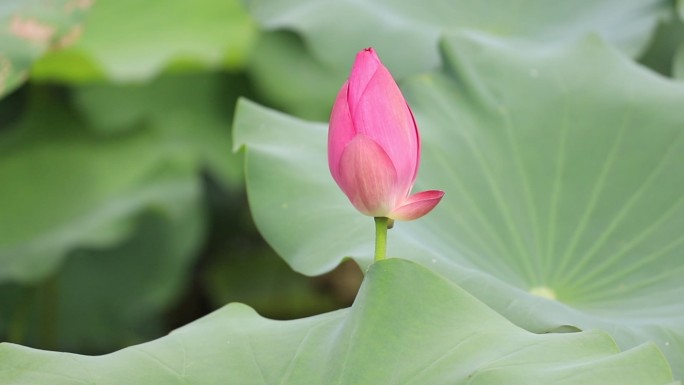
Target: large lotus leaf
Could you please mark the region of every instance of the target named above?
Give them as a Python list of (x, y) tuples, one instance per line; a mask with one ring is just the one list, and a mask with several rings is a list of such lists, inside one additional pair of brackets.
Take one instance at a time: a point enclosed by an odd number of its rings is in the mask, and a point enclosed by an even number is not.
[(32, 0), (5, 0), (0, 7), (0, 97), (6, 94), (15, 88), (27, 78), (29, 69), (33, 62), (48, 51), (61, 49), (73, 43), (81, 33), (83, 28), (81, 24), (85, 12), (90, 5), (91, 1), (67, 0), (44, 1)]
[(0, 281), (12, 280), (35, 283), (54, 270), (67, 253), (77, 247), (101, 247), (115, 243), (134, 230), (135, 216), (151, 208), (173, 215), (184, 213), (188, 204), (194, 204), (199, 197), (195, 167), (185, 155), (173, 157), (174, 143), (165, 143), (154, 130), (139, 130), (114, 136), (103, 137), (94, 134), (60, 104), (57, 98), (51, 97), (33, 103), (24, 117), (0, 137), (0, 243)]
[(137, 85), (90, 84), (75, 87), (75, 103), (79, 110), (87, 119), (92, 129), (105, 134), (114, 134), (142, 128), (153, 128), (175, 156), (182, 154), (195, 159), (198, 165), (206, 167), (228, 187), (242, 184), (242, 173), (241, 158), (230, 153), (231, 141), (231, 126), (233, 107), (238, 96), (246, 87), (243, 77), (203, 73), (201, 74), (181, 74), (162, 76), (147, 84)]
[(70, 253), (57, 273), (38, 289), (8, 285), (0, 286), (0, 335), (4, 331), (12, 341), (34, 346), (71, 351), (103, 353), (159, 336), (163, 328), (159, 316), (169, 305), (183, 285), (200, 241), (205, 220), (203, 211), (192, 205), (186, 205), (187, 214), (168, 216), (154, 212), (142, 218), (133, 237), (115, 246), (98, 249), (78, 249)]
[[(417, 77), (403, 85), (423, 135), (423, 159), (415, 190), (438, 188), (447, 191), (442, 203), (430, 215), (417, 221), (397, 224), (389, 233), (389, 255), (412, 258), (450, 278), (519, 325), (534, 331), (549, 331), (566, 325), (609, 330), (621, 346), (628, 347), (653, 339), (667, 354), (679, 376), (684, 375), (684, 258), (684, 194), (684, 116), (680, 111), (684, 98), (684, 87), (638, 66), (596, 38), (553, 50), (474, 33), (452, 36), (444, 42), (445, 71)], [(330, 177), (326, 162), (326, 124), (305, 122), (244, 102), (239, 105), (235, 125), (235, 144), (246, 145), (246, 181), (254, 219), (268, 242), (298, 271), (313, 275), (327, 271), (348, 255), (366, 267), (372, 259), (373, 221), (357, 213)]]
[[(255, 48), (249, 70), (260, 90), (271, 104), (301, 118), (325, 120), (329, 113), (328, 99), (334, 99), (339, 86), (348, 74), (355, 53), (364, 47), (373, 46), (398, 79), (438, 67), (441, 61), (438, 51), (438, 39), (444, 33), (459, 28), (475, 29), (504, 37), (517, 37), (553, 46), (592, 33), (598, 33), (605, 39), (635, 57), (641, 55), (651, 40), (658, 21), (672, 15), (672, 3), (666, 0), (628, 0), (551, 2), (546, 0), (502, 1), (453, 0), (403, 1), (371, 0), (367, 1), (344, 0), (332, 2), (321, 0), (247, 0), (248, 9), (259, 21), (263, 28), (270, 31)], [(289, 36), (279, 36), (282, 29), (295, 32), (302, 40), (302, 44)]]
[(400, 77), (434, 67), (439, 63), (438, 40), (441, 33), (457, 28), (473, 29), (501, 36), (513, 36), (553, 45), (562, 42), (576, 39), (590, 32), (596, 32), (631, 55), (638, 55), (647, 43), (659, 17), (670, 10), (670, 2), (663, 0), (627, 0), (552, 2), (540, 0), (482, 2), (470, 0), (389, 1), (385, 0), (356, 1), (348, 0), (331, 2), (320, 0), (247, 0), (248, 9), (266, 29), (292, 29), (301, 33), (316, 57), (332, 68), (347, 70), (355, 52), (368, 45), (376, 47), (387, 64), (391, 65), (395, 76)]
[(244, 63), (250, 46), (255, 36), (255, 27), (238, 0), (200, 0), (196, 1), (172, 0), (97, 0), (87, 20), (83, 36), (77, 43), (68, 49), (49, 55), (35, 65), (33, 76), (38, 79), (44, 79), (77, 82), (106, 78), (115, 81), (137, 81), (150, 79), (163, 70), (182, 71), (211, 68), (240, 68)]
[(234, 304), (173, 332), (168, 337), (99, 357), (92, 357), (35, 350), (16, 345), (0, 344), (0, 384), (72, 384), (76, 383), (109, 384), (334, 384), (599, 384), (672, 384), (672, 377), (666, 361), (654, 344), (649, 344), (621, 353), (607, 334), (597, 331), (578, 333), (537, 335), (516, 327), (463, 290), (426, 269), (404, 260), (394, 259), (373, 265), (355, 303), (351, 308), (304, 319), (283, 322), (264, 319), (244, 305)]
[(300, 38), (294, 34), (286, 32), (263, 33), (256, 44), (247, 70), (255, 86), (265, 97), (274, 106), (306, 119), (326, 120), (330, 113), (330, 107), (329, 99), (335, 96), (347, 75), (346, 71), (337, 71), (325, 66), (318, 60), (310, 55)]

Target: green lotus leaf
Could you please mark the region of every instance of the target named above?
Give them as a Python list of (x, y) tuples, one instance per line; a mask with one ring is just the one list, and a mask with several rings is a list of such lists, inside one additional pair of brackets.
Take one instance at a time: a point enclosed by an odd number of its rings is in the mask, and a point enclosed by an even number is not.
[(98, 0), (93, 7), (85, 25), (82, 38), (70, 48), (47, 56), (37, 63), (31, 75), (38, 80), (52, 80), (71, 82), (81, 82), (104, 79), (116, 82), (138, 82), (151, 79), (163, 71), (182, 72), (226, 68), (239, 68), (243, 66), (256, 32), (252, 22), (238, 0), (202, 0), (190, 2), (179, 0), (154, 0), (141, 2), (133, 0)]
[[(336, 95), (347, 74), (343, 71), (337, 71), (325, 66), (318, 60), (310, 55), (300, 38), (295, 34), (283, 32), (263, 33), (255, 45), (253, 54), (247, 70), (257, 90), (274, 106), (306, 119), (327, 119), (330, 113), (330, 107), (328, 100)], [(298, 91), (293, 93), (293, 88)]]
[[(444, 70), (408, 79), (402, 86), (423, 134), (423, 156), (415, 191), (436, 188), (447, 191), (442, 203), (426, 217), (414, 222), (397, 223), (389, 235), (389, 256), (411, 258), (454, 281), (518, 325), (535, 332), (552, 331), (570, 327), (607, 330), (623, 349), (654, 340), (671, 361), (677, 378), (684, 376), (684, 258), (684, 238), (680, 232), (684, 225), (684, 115), (679, 112), (684, 101), (684, 86), (640, 67), (596, 37), (556, 48), (470, 32), (451, 35), (442, 42)], [(236, 147), (245, 145), (246, 181), (253, 216), (264, 237), (295, 270), (314, 276), (331, 269), (344, 257), (353, 257), (364, 267), (372, 260), (373, 220), (356, 212), (329, 175), (326, 152), (326, 124), (301, 121), (244, 101), (238, 107), (234, 130)]]
[(0, 177), (3, 187), (0, 192), (0, 281), (35, 283), (50, 275), (72, 249), (107, 247), (129, 237), (136, 227), (136, 218), (146, 211), (155, 210), (173, 218), (183, 217), (189, 206), (195, 207), (200, 196), (195, 163), (185, 155), (169, 156), (169, 147), (154, 130), (140, 130), (104, 137), (95, 134), (89, 129), (53, 96), (32, 101), (27, 113), (0, 136)]
[(437, 66), (439, 62), (438, 41), (441, 34), (456, 29), (472, 29), (503, 37), (516, 37), (552, 45), (573, 40), (593, 32), (598, 33), (606, 40), (633, 56), (638, 55), (648, 42), (659, 18), (670, 10), (671, 3), (661, 0), (635, 1), (614, 0), (598, 2), (589, 0), (558, 3), (540, 0), (483, 2), (465, 0), (455, 1), (433, 0), (419, 2), (374, 0), (361, 2), (351, 0), (331, 2), (316, 0), (263, 0), (246, 2), (250, 12), (266, 30), (280, 29), (293, 30), (301, 34), (314, 55), (328, 66), (346, 72), (355, 52), (366, 46), (374, 46), (387, 64), (393, 68), (393, 74), (399, 78)]
[(671, 66), (671, 61), (664, 64), (657, 62), (659, 53), (647, 52), (659, 21), (672, 18), (674, 5), (666, 0), (614, 0), (597, 2), (589, 0), (558, 3), (540, 0), (480, 2), (468, 0), (391, 1), (373, 0), (366, 1), (276, 0), (246, 1), (249, 11), (268, 32), (254, 48), (254, 55), (249, 67), (250, 74), (269, 104), (305, 119), (327, 120), (330, 111), (328, 99), (334, 99), (339, 86), (348, 75), (355, 53), (364, 47), (373, 46), (397, 79), (437, 68), (442, 64), (438, 46), (439, 37), (456, 29), (469, 29), (486, 32), (496, 36), (517, 38), (536, 42), (550, 47), (595, 33), (631, 56), (638, 57), (648, 54), (654, 67)]
[(0, 344), (0, 384), (26, 384), (49, 383), (55, 385), (80, 383), (111, 384), (274, 384), (530, 384), (673, 384), (671, 373), (666, 360), (652, 343), (620, 353), (608, 334), (596, 331), (578, 333), (537, 335), (520, 329), (455, 285), (423, 267), (405, 260), (394, 259), (381, 262), (371, 267), (357, 299), (351, 308), (294, 321), (274, 321), (262, 318), (249, 308), (239, 304), (229, 305), (158, 340), (124, 349), (108, 355), (93, 357), (36, 350), (12, 344)]
[(30, 67), (39, 57), (49, 52), (57, 51), (72, 44), (82, 32), (82, 22), (85, 14), (90, 5), (90, 1), (66, 0), (57, 0), (48, 2), (32, 0), (7, 0), (0, 7), (0, 98), (17, 87), (27, 78)]
[(144, 342), (161, 335), (163, 328), (161, 315), (176, 298), (180, 290), (185, 284), (204, 232), (205, 218), (204, 211), (194, 205), (185, 205), (186, 214), (171, 216), (152, 210), (137, 221), (135, 232), (130, 238), (110, 247), (94, 248), (80, 248), (70, 252), (59, 270), (37, 288), (6, 284), (0, 287), (0, 333), (8, 336), (9, 341), (31, 346), (70, 351), (104, 353), (136, 343)]
[(243, 77), (208, 73), (195, 74), (178, 74), (162, 76), (146, 84), (125, 84), (95, 83), (75, 87), (75, 105), (88, 121), (90, 128), (99, 133), (110, 135), (141, 129), (153, 129), (159, 136), (158, 147), (165, 148), (170, 157), (187, 157), (195, 160), (199, 168), (204, 166), (227, 187), (241, 186), (242, 180), (241, 158), (229, 152), (232, 141), (230, 128), (234, 103), (238, 96), (246, 87)]

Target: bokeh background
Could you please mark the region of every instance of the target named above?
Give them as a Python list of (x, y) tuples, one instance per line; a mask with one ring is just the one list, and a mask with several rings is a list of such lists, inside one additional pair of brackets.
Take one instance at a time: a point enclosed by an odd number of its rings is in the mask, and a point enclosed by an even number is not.
[[(362, 276), (353, 261), (322, 277), (309, 278), (292, 271), (261, 238), (250, 217), (243, 180), (242, 154), (232, 152), (231, 127), (236, 99), (241, 96), (276, 106), (278, 98), (300, 98), (299, 90), (276, 87), (276, 96), (262, 90), (261, 83), (273, 80), (271, 71), (303, 71), (296, 54), (286, 47), (302, 43), (289, 34), (276, 37), (285, 41), (274, 46), (240, 2), (232, 0), (72, 1), (17, 1), (0, 3), (0, 63), (7, 63), (1, 81), (4, 92), (0, 101), (0, 340), (46, 349), (95, 354), (104, 353), (158, 337), (234, 300), (246, 303), (265, 316), (278, 319), (299, 318), (351, 305)], [(301, 111), (304, 116), (326, 120), (326, 107), (316, 111)], [(322, 92), (322, 106), (333, 103), (329, 92)]]

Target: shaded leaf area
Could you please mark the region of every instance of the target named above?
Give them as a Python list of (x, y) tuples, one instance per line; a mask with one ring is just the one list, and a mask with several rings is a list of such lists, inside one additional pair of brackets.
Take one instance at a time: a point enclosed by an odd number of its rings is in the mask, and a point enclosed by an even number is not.
[(673, 74), (675, 78), (680, 80), (684, 79), (684, 44), (679, 46), (674, 59), (673, 70)]
[(298, 35), (287, 32), (272, 32), (262, 34), (255, 45), (247, 70), (256, 90), (262, 95), (270, 105), (307, 119), (327, 120), (331, 109), (331, 103), (347, 75), (347, 71), (337, 71), (328, 67), (311, 55)]
[[(438, 46), (439, 37), (456, 29), (470, 29), (504, 37), (513, 37), (536, 42), (551, 47), (596, 33), (631, 56), (638, 57), (646, 50), (660, 19), (672, 18), (673, 8), (671, 0), (614, 0), (598, 2), (589, 0), (559, 3), (540, 0), (482, 2), (467, 0), (393, 1), (377, 0), (367, 1), (267, 0), (246, 2), (248, 10), (267, 32), (254, 49), (254, 55), (249, 70), (266, 99), (274, 106), (306, 119), (327, 120), (329, 112), (329, 104), (349, 72), (355, 53), (368, 46), (373, 46), (397, 79), (437, 68), (441, 63)], [(301, 41), (294, 38), (281, 30), (293, 31)], [(296, 93), (283, 91), (297, 89)]]
[[(30, 83), (0, 103), (0, 148), (0, 180), (14, 184), (0, 195), (9, 199), (0, 205), (0, 228), (7, 237), (0, 244), (0, 253), (11, 265), (0, 265), (3, 284), (0, 288), (0, 338), (36, 347), (103, 354), (124, 346), (155, 338), (174, 326), (185, 324), (234, 299), (244, 300), (266, 314), (280, 318), (300, 317), (349, 305), (359, 285), (337, 273), (318, 279), (299, 276), (274, 255), (254, 230), (242, 194), (242, 158), (231, 153), (230, 124), (237, 94), (251, 94), (251, 87), (244, 75), (205, 73), (197, 74), (169, 74), (141, 84), (91, 83), (58, 89)], [(212, 223), (205, 229), (204, 208), (229, 225)], [(5, 229), (24, 230), (28, 236), (17, 243)], [(248, 247), (243, 247), (246, 238), (254, 238)], [(218, 196), (207, 198), (208, 189)], [(135, 272), (126, 275), (126, 267)]]
[(249, 93), (249, 88), (243, 76), (237, 75), (204, 73), (165, 76), (143, 85), (119, 85), (95, 83), (76, 87), (74, 91), (74, 105), (89, 123), (89, 128), (98, 133), (108, 135), (149, 128), (159, 133), (160, 145), (166, 143), (166, 152), (172, 157), (191, 157), (197, 165), (205, 168), (224, 185), (234, 187), (242, 184), (242, 168), (241, 159), (227, 151), (231, 146), (231, 134), (230, 129), (235, 101), (240, 94)]
[(202, 272), (201, 280), (214, 310), (230, 302), (239, 302), (248, 304), (265, 317), (279, 319), (290, 319), (319, 314), (348, 306), (352, 303), (364, 275), (353, 261), (346, 261), (329, 273), (318, 277), (308, 277), (294, 273), (288, 265), (269, 248), (261, 246), (242, 250), (236, 247), (226, 248), (213, 258)]
[(457, 286), (424, 268), (408, 261), (393, 259), (373, 265), (352, 308), (294, 321), (274, 321), (262, 318), (247, 306), (236, 304), (227, 306), (158, 340), (99, 357), (91, 357), (35, 350), (11, 344), (0, 344), (0, 384), (48, 382), (55, 385), (82, 382), (97, 384), (143, 383), (150, 384), (206, 384), (210, 383), (247, 384), (277, 383), (286, 384), (322, 383), (357, 384), (527, 384), (531, 383), (582, 384), (672, 384), (672, 377), (666, 361), (654, 345), (649, 344), (621, 353), (607, 334), (599, 332), (536, 335), (515, 326)]
[(129, 82), (149, 80), (163, 72), (180, 72), (227, 68), (239, 68), (243, 66), (256, 33), (252, 22), (243, 9), (239, 0), (204, 0), (189, 2), (181, 0), (157, 0), (140, 2), (133, 0), (97, 0), (85, 24), (82, 38), (70, 48), (50, 54), (39, 61), (31, 73), (35, 80), (48, 80), (70, 82), (82, 82), (105, 79), (117, 82)]
[(135, 234), (129, 239), (114, 246), (99, 249), (85, 248), (72, 251), (61, 268), (38, 287), (30, 287), (6, 284), (0, 287), (3, 295), (0, 301), (0, 330), (8, 334), (8, 339), (25, 345), (72, 351), (100, 353), (142, 342), (152, 335), (160, 335), (164, 329), (159, 317), (173, 301), (184, 286), (203, 233), (204, 213), (195, 206), (198, 202), (186, 205), (188, 213), (174, 218), (152, 210), (138, 221)]
[[(678, 111), (684, 99), (684, 87), (641, 68), (596, 38), (554, 49), (472, 33), (453, 34), (442, 43), (445, 70), (410, 79), (403, 86), (423, 135), (423, 161), (415, 189), (438, 188), (447, 191), (444, 200), (430, 215), (416, 222), (398, 223), (389, 235), (389, 255), (412, 258), (453, 280), (519, 326), (538, 332), (556, 330), (564, 325), (609, 331), (623, 348), (654, 340), (669, 358), (678, 377), (684, 376), (684, 293), (682, 284), (684, 240), (679, 230), (684, 226), (684, 160), (683, 115)], [(332, 181), (326, 162), (326, 125), (297, 120), (244, 101), (239, 104), (234, 131), (236, 146), (246, 145), (246, 182), (254, 218), (264, 237), (295, 270), (314, 276), (330, 269), (343, 257), (352, 256), (364, 267), (372, 261), (372, 219), (358, 214)], [(299, 230), (287, 230), (294, 221)]]
[(665, 76), (674, 77), (675, 73), (677, 51), (684, 45), (684, 24), (674, 12), (671, 17), (665, 18), (661, 21), (651, 42), (646, 50), (639, 59), (639, 62), (651, 68)]
[[(186, 268), (195, 256), (203, 223), (198, 200), (200, 196), (196, 178), (189, 165), (177, 160), (165, 159), (162, 152), (149, 150), (158, 142), (150, 130), (105, 141), (95, 138), (67, 113), (46, 107), (34, 116), (42, 124), (17, 127), (15, 145), (3, 149), (0, 164), (0, 179), (6, 182), (2, 190), (0, 261), (3, 281), (20, 282), (26, 286), (5, 284), (1, 289), (0, 334), (23, 343), (72, 349), (101, 350), (139, 339), (133, 325), (139, 326), (169, 305), (186, 276)], [(140, 221), (152, 211), (164, 218), (151, 223)], [(62, 130), (53, 132), (51, 124), (62, 125)]]
[[(684, 79), (684, 41), (682, 41), (679, 46), (675, 54), (673, 66), (673, 74), (675, 78), (680, 79)], [(680, 23), (684, 22), (684, 2), (680, 0), (677, 2), (678, 10), (679, 21)]]
[[(165, 159), (163, 150), (156, 143), (156, 137), (149, 129), (105, 141), (100, 140), (91, 133), (70, 113), (46, 102), (36, 104), (35, 109), (2, 139), (0, 161), (0, 180), (6, 181), (0, 194), (2, 205), (2, 216), (0, 236), (0, 279), (35, 282), (49, 274), (59, 265), (65, 254), (77, 245), (95, 247), (119, 242), (133, 230), (133, 216), (146, 207), (155, 206), (172, 214), (184, 206), (178, 202), (187, 202), (196, 196), (194, 177), (188, 164), (181, 159)], [(56, 125), (62, 129), (53, 130)]]
[(204, 175), (216, 181), (227, 195), (232, 197), (241, 184), (241, 159), (230, 153), (230, 129), (234, 100), (244, 85), (242, 77), (214, 74), (164, 76), (147, 85), (127, 86), (95, 84), (68, 90), (45, 87), (26, 88), (8, 100), (12, 109), (2, 113), (8, 123), (0, 137), (0, 180), (5, 181), (0, 196), (0, 280), (7, 283), (1, 289), (0, 336), (31, 345), (81, 351), (106, 352), (159, 335), (168, 325), (162, 324), (159, 317), (176, 301), (198, 256), (199, 247), (206, 235)]
[(82, 20), (92, 1), (83, 0), (57, 0), (48, 2), (35, 0), (5, 0), (0, 8), (0, 98), (17, 87), (27, 78), (30, 67), (40, 56), (50, 51), (62, 49), (74, 43), (83, 31)]
[(342, 263), (329, 273), (316, 277), (307, 277), (293, 271), (264, 241), (256, 229), (248, 209), (247, 199), (243, 191), (232, 192), (209, 178), (206, 184), (205, 201), (209, 208), (209, 232), (199, 259), (193, 269), (192, 278), (187, 288), (165, 315), (164, 319), (167, 332), (191, 322), (231, 302), (246, 303), (260, 314), (268, 318), (281, 319), (297, 319), (350, 306), (355, 298), (364, 275), (354, 261), (349, 260)]
[[(230, 145), (230, 110), (231, 98), (222, 99), (220, 76), (202, 75), (161, 80), (149, 86), (118, 88), (107, 86), (94, 86), (78, 91), (87, 94), (87, 102), (81, 102), (80, 106), (87, 116), (96, 116), (91, 127), (61, 102), (59, 94), (49, 95), (50, 89), (39, 89), (27, 112), (0, 140), (0, 180), (9, 181), (0, 192), (2, 218), (0, 236), (0, 280), (37, 282), (57, 268), (67, 253), (79, 247), (101, 247), (118, 243), (133, 232), (135, 219), (140, 213), (150, 209), (160, 210), (171, 215), (187, 215), (187, 205), (199, 199), (199, 173), (205, 166), (227, 185), (237, 185), (240, 172), (239, 160), (225, 151)], [(117, 112), (137, 108), (139, 114), (124, 122), (138, 129), (119, 129)]]

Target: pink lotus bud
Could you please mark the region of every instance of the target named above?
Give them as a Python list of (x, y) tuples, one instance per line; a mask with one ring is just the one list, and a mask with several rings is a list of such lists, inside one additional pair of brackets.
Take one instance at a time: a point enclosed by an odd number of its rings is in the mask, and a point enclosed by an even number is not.
[(395, 81), (372, 48), (366, 48), (357, 54), (349, 79), (345, 83), (337, 96), (331, 114), (328, 139), (328, 154), (329, 166), (332, 176), (357, 210), (366, 215), (376, 217), (386, 217), (398, 220), (413, 220), (425, 215), (435, 207), (444, 195), (444, 191), (432, 190), (422, 192), (409, 196), (417, 175), (420, 158), (420, 136), (412, 113)]

